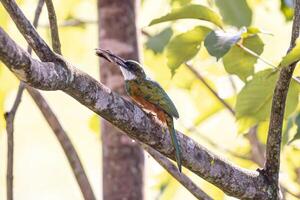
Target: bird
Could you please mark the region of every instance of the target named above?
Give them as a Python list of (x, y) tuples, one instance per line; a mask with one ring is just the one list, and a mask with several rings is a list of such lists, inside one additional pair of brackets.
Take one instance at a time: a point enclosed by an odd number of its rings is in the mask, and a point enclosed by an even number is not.
[(171, 138), (172, 144), (175, 150), (175, 156), (179, 172), (181, 173), (182, 169), (182, 155), (179, 143), (175, 133), (173, 118), (179, 118), (178, 112), (174, 104), (171, 99), (160, 85), (156, 82), (148, 77), (143, 69), (141, 64), (133, 60), (126, 60), (114, 54), (108, 50), (97, 48), (96, 51), (96, 55), (103, 58), (112, 63), (118, 65), (121, 71), (124, 78), (125, 84), (125, 90), (129, 97), (145, 111), (150, 111), (150, 114), (156, 115), (157, 119), (161, 121), (165, 125), (167, 125)]

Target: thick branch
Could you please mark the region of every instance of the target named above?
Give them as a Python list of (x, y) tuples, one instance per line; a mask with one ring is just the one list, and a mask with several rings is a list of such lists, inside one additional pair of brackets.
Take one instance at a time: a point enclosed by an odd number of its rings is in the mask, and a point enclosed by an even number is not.
[[(111, 92), (111, 90), (95, 80), (90, 76), (76, 69), (62, 59), (54, 63), (43, 63), (33, 59), (27, 53), (14, 43), (4, 31), (0, 28), (0, 59), (12, 71), (25, 82), (34, 87), (46, 90), (62, 90), (93, 111), (101, 116), (126, 133), (130, 137), (150, 146), (169, 158), (174, 159), (174, 150), (171, 144), (169, 134), (164, 134), (167, 130), (159, 123), (155, 121), (146, 114), (137, 106), (122, 98), (118, 95)], [(183, 157), (183, 165), (206, 180), (220, 188), (229, 195), (242, 198), (258, 198), (263, 199), (268, 196), (268, 187), (264, 182), (264, 177), (260, 176), (258, 172), (242, 169), (220, 158), (198, 144), (190, 138), (178, 132), (176, 137), (179, 139)], [(61, 65), (65, 65), (62, 69)]]
[[(280, 161), (280, 153), (281, 139), (282, 127), (284, 115), (287, 94), (288, 92), (289, 86), (296, 63), (294, 63), (289, 66), (283, 67), (280, 72), (279, 78), (276, 85), (273, 97), (271, 114), (268, 135), (266, 151), (266, 156), (265, 171), (267, 176), (271, 182), (273, 186), (273, 199), (278, 199), (278, 184)], [(295, 14), (293, 24), (291, 41), (290, 48), (291, 49), (295, 46), (295, 42), (299, 35), (300, 21), (300, 0), (295, 0)]]

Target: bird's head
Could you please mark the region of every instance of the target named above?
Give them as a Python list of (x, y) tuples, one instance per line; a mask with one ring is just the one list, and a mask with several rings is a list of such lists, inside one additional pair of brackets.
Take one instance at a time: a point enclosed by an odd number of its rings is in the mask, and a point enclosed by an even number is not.
[(146, 78), (146, 75), (141, 64), (135, 61), (131, 60), (126, 60), (120, 57), (115, 55), (109, 51), (107, 50), (100, 49), (96, 49), (96, 54), (101, 57), (106, 59), (107, 61), (115, 63), (119, 66), (121, 71), (123, 75), (125, 80), (130, 80), (142, 78)]

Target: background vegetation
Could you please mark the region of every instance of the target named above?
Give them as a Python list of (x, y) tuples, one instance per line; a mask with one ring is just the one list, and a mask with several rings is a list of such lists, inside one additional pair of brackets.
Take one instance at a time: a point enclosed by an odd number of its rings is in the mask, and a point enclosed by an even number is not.
[[(193, 19), (179, 20), (148, 26), (151, 21), (162, 16), (171, 10), (190, 4), (190, 0), (163, 0), (159, 1), (143, 0), (139, 11), (138, 23), (143, 32), (140, 39), (143, 46), (142, 59), (148, 74), (166, 89), (177, 107), (181, 117), (176, 122), (175, 127), (216, 153), (243, 167), (254, 170), (262, 166), (259, 152), (253, 155), (253, 141), (248, 137), (250, 128), (257, 125), (257, 141), (263, 149), (266, 141), (272, 96), (278, 74), (270, 65), (236, 46), (232, 47), (223, 59), (215, 60), (225, 53), (212, 48), (218, 35), (210, 35), (211, 40), (207, 39), (204, 46), (203, 42), (210, 29), (219, 30), (218, 26), (232, 31), (230, 42), (236, 37), (243, 37), (242, 45), (255, 52), (263, 59), (275, 66), (279, 65), (288, 48), (291, 33), (292, 5), (291, 1), (278, 0), (254, 1), (235, 0), (233, 5), (231, 0), (201, 0), (192, 2), (207, 6), (221, 15), (225, 24), (221, 26), (217, 18), (210, 19), (215, 23)], [(26, 92), (15, 120), (15, 199), (73, 199), (82, 199), (81, 194), (60, 147), (48, 126)], [(63, 56), (82, 70), (98, 79), (98, 59), (94, 54), (98, 38), (97, 31), (97, 16), (96, 1), (80, 0), (68, 0), (62, 1), (54, 0), (60, 31)], [(96, 196), (101, 198), (101, 143), (99, 135), (99, 120), (97, 116), (64, 93), (50, 92), (42, 92), (54, 109), (73, 142), (80, 156)], [(296, 81), (292, 81), (288, 97), (284, 126), (281, 171), (281, 184), (290, 192), (286, 192), (286, 199), (296, 199), (300, 192), (300, 147), (299, 108), (298, 103), (299, 85)], [(147, 199), (193, 199), (194, 197), (156, 163), (148, 154), (145, 163), (146, 171), (145, 186)], [(11, 108), (17, 90), (18, 82), (14, 75), (0, 64), (0, 199), (5, 199), (5, 185), (6, 141), (4, 112)], [(2, 28), (19, 44), (26, 48), (26, 43), (4, 9), (0, 5), (0, 23)], [(231, 199), (218, 189), (185, 170), (185, 172), (205, 191), (215, 199)], [(17, 1), (29, 20), (33, 18), (36, 1), (32, 0)], [(39, 31), (49, 44), (51, 40), (47, 16), (45, 12), (41, 16)], [(206, 83), (228, 104), (228, 108), (219, 100), (199, 78), (199, 73)], [(237, 34), (244, 26), (253, 27), (241, 35)], [(195, 34), (203, 34), (203, 38), (195, 38)], [(294, 76), (300, 75), (297, 67)]]

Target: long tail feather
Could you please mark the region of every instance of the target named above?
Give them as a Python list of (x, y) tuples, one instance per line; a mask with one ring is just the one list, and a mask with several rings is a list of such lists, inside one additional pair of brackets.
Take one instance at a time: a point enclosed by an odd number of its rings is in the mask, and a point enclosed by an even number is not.
[(174, 127), (173, 118), (169, 116), (168, 116), (166, 120), (169, 131), (171, 138), (172, 143), (175, 149), (175, 155), (178, 168), (181, 173), (182, 170), (182, 159), (180, 147), (178, 141), (176, 137), (176, 135)]

